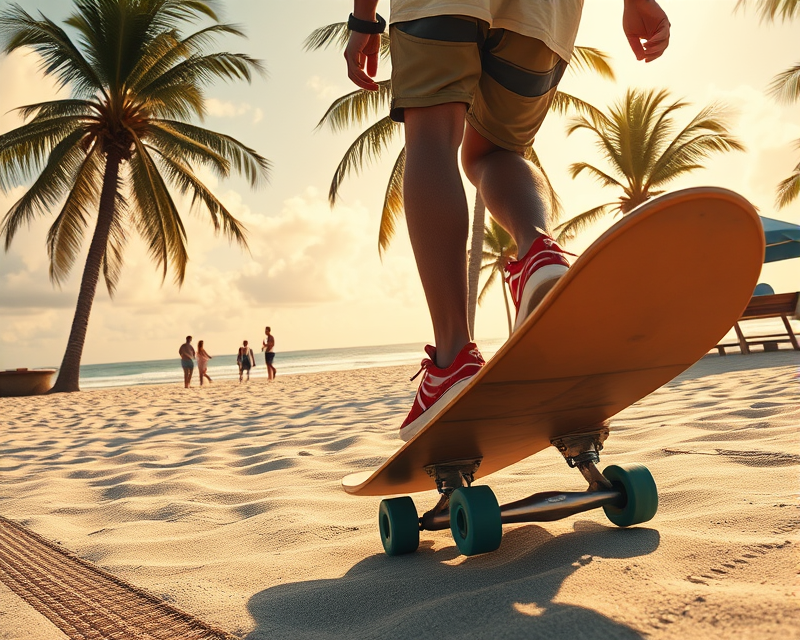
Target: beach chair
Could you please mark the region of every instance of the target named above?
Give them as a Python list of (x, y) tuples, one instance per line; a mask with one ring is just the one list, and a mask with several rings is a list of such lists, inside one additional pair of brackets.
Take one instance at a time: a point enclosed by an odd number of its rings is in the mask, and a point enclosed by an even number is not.
[[(750, 354), (750, 346), (760, 344), (764, 346), (765, 351), (777, 350), (780, 343), (790, 343), (794, 349), (800, 351), (800, 345), (791, 325), (790, 318), (800, 318), (800, 292), (767, 295), (759, 295), (752, 297), (747, 307), (733, 327), (737, 337), (737, 342), (725, 343), (720, 343), (716, 347), (720, 355), (726, 355), (725, 348), (739, 347), (742, 354)], [(740, 326), (742, 321), (780, 317), (787, 332), (774, 334), (751, 336), (745, 336)]]

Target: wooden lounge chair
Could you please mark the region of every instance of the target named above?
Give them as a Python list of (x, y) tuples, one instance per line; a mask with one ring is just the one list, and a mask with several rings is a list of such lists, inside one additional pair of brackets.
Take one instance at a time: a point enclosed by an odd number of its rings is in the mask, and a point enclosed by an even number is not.
[[(749, 354), (751, 345), (763, 344), (765, 350), (773, 350), (778, 348), (779, 343), (790, 343), (794, 349), (800, 351), (800, 345), (790, 323), (790, 317), (800, 318), (800, 292), (757, 296), (753, 297), (740, 318), (734, 326), (738, 341), (734, 343), (720, 343), (716, 347), (720, 355), (726, 355), (725, 348), (739, 347), (742, 354)], [(773, 318), (782, 318), (787, 333), (752, 336), (746, 337), (741, 330), (740, 323), (746, 320)]]

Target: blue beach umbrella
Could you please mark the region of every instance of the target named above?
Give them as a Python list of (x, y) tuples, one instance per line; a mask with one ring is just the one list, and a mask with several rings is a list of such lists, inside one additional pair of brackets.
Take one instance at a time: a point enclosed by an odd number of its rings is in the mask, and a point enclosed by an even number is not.
[(800, 226), (783, 221), (776, 220), (761, 216), (760, 218), (763, 226), (766, 240), (765, 263), (800, 257)]

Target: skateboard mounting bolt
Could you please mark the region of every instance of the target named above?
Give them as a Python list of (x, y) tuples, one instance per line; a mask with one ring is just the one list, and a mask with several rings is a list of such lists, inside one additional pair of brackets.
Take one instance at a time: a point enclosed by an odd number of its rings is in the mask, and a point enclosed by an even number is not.
[(551, 440), (551, 444), (556, 447), (563, 456), (569, 466), (573, 468), (590, 463), (594, 464), (599, 462), (599, 453), (603, 448), (603, 443), (609, 435), (608, 421), (598, 426), (597, 431), (572, 434)]
[(587, 451), (575, 456), (567, 456), (566, 461), (569, 467), (574, 468), (586, 463), (598, 463), (600, 459), (598, 451)]
[(456, 489), (465, 486), (470, 486), (474, 480), (475, 473), (480, 465), (482, 458), (477, 459), (459, 460), (442, 464), (430, 465), (424, 467), (427, 474), (434, 479), (439, 493), (448, 496)]

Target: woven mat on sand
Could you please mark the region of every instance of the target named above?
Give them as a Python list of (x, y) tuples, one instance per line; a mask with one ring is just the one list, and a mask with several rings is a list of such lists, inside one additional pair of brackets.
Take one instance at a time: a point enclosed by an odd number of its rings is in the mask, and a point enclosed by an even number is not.
[(233, 636), (211, 626), (81, 559), (22, 526), (0, 516), (0, 581), (51, 621), (71, 639), (92, 640), (233, 640)]

